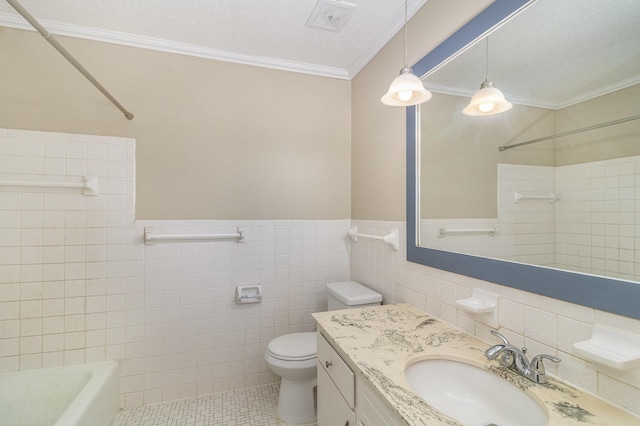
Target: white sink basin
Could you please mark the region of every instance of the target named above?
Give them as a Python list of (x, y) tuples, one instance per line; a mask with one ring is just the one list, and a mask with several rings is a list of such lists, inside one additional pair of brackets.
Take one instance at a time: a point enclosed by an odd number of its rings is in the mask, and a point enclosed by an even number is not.
[(487, 426), (491, 425), (504, 426), (542, 426), (547, 424), (548, 418), (545, 410), (533, 399), (519, 388), (493, 373), (465, 363), (446, 359), (430, 359), (417, 362), (406, 368), (405, 375), (413, 391), (423, 398), (429, 404), (440, 411), (468, 426)]

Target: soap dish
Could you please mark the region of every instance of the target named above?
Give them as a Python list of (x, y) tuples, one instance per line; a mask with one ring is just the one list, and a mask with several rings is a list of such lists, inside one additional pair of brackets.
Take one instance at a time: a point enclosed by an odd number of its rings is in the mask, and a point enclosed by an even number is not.
[(498, 295), (483, 290), (474, 288), (472, 291), (472, 297), (470, 298), (458, 300), (456, 302), (458, 306), (461, 309), (469, 313), (477, 314), (482, 313), (489, 313), (496, 309)]
[(457, 306), (462, 310), (472, 315), (477, 320), (491, 327), (497, 328), (498, 324), (498, 312), (497, 308), (498, 304), (498, 295), (481, 289), (475, 288), (472, 291), (472, 298), (462, 299), (456, 301)]
[(595, 324), (593, 328), (591, 339), (586, 341), (578, 342), (573, 344), (574, 350), (577, 354), (597, 364), (616, 370), (629, 370), (640, 366), (640, 336), (629, 333), (597, 324)]
[(459, 307), (463, 310), (469, 313), (485, 313), (492, 312), (495, 308), (495, 303), (484, 301), (478, 299), (472, 298), (457, 300), (456, 302)]

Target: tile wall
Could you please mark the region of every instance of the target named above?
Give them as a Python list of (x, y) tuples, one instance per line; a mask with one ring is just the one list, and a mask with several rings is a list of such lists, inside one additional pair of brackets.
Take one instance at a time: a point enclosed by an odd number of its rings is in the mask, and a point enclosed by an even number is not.
[(558, 192), (563, 198), (558, 204), (558, 265), (565, 268), (626, 279), (640, 280), (640, 257), (636, 252), (640, 244), (640, 198), (640, 156), (559, 167), (557, 172)]
[[(468, 314), (456, 308), (456, 300), (470, 297), (472, 288), (478, 287), (500, 294), (499, 313), (500, 330), (516, 346), (526, 346), (532, 354), (545, 353), (560, 356), (562, 363), (547, 365), (549, 371), (585, 390), (639, 415), (640, 411), (640, 379), (637, 374), (617, 377), (596, 372), (589, 363), (575, 356), (571, 344), (590, 338), (593, 324), (598, 323), (640, 335), (640, 321), (557, 300), (424, 266), (406, 261), (406, 241), (401, 241), (400, 250), (394, 251), (381, 241), (360, 239), (351, 246), (352, 278), (384, 294), (384, 303), (404, 302), (409, 303), (488, 342), (494, 343), (496, 338), (490, 335), (490, 328), (476, 321)], [(401, 237), (405, 235), (405, 223), (353, 220), (352, 224), (357, 226), (359, 232), (385, 236), (391, 228), (399, 228)]]
[[(505, 236), (504, 240), (504, 259), (553, 267), (556, 266), (556, 202), (545, 199), (539, 199), (533, 197), (547, 197), (556, 195), (556, 168), (552, 167), (505, 164), (498, 164), (498, 207), (500, 234)], [(518, 200), (516, 196), (523, 197)]]
[[(0, 187), (0, 371), (13, 371), (117, 359), (123, 360), (123, 406), (134, 406), (274, 382), (274, 378), (261, 358), (270, 338), (289, 332), (314, 330), (311, 312), (326, 310), (325, 282), (350, 278), (349, 242), (345, 237), (351, 220), (301, 221), (135, 221), (135, 143), (133, 139), (0, 129), (0, 180), (35, 180), (80, 182), (85, 175), (99, 177), (99, 196), (84, 196), (81, 189)], [(245, 237), (241, 244), (232, 241), (143, 243), (144, 228), (152, 225), (157, 233), (229, 233), (240, 229)], [(235, 305), (234, 300), (235, 285), (262, 283), (265, 297), (261, 304)]]

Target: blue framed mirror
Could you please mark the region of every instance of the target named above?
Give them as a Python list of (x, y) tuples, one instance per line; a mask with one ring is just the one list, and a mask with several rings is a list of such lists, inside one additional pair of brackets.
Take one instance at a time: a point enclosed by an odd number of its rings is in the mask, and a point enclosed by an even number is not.
[[(640, 320), (640, 285), (637, 281), (603, 276), (591, 273), (577, 272), (475, 254), (464, 253), (460, 251), (429, 247), (421, 243), (420, 188), (420, 162), (421, 155), (420, 132), (420, 106), (407, 108), (407, 260), (424, 265), (468, 276), (541, 295)], [(528, 7), (537, 2), (529, 0), (497, 0), (413, 66), (414, 74), (421, 76), (428, 75), (452, 60), (459, 52), (467, 50), (510, 19), (520, 13), (527, 13)], [(478, 76), (478, 85), (485, 76)], [(638, 134), (636, 130), (634, 136), (637, 142)], [(448, 168), (455, 171), (455, 165)], [(636, 230), (640, 225), (635, 225)]]

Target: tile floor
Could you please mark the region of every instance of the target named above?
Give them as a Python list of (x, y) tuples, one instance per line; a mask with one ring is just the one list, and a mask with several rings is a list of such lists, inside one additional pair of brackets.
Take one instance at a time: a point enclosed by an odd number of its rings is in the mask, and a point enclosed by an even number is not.
[(114, 421), (113, 426), (278, 426), (275, 415), (278, 391), (278, 384), (270, 384), (261, 386), (202, 396), (195, 398), (173, 401), (122, 410)]

